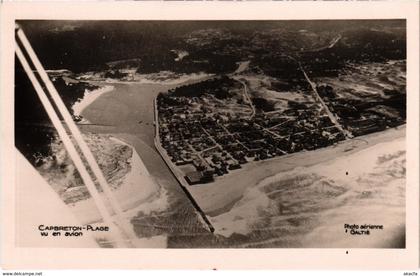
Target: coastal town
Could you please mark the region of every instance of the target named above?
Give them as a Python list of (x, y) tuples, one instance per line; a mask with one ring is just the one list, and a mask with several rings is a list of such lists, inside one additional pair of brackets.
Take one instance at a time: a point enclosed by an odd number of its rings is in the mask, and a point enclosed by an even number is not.
[[(165, 21), (83, 22), (55, 21), (23, 22), (24, 29), (48, 75), (92, 153), (139, 242), (135, 247), (152, 248), (316, 248), (323, 247), (366, 248), (370, 247), (405, 248), (406, 187), (406, 150), (407, 92), (413, 88), (407, 86), (406, 25), (405, 20), (382, 20), (222, 21)], [(22, 65), (17, 61), (15, 69), (15, 144), (17, 148), (82, 223), (100, 222), (101, 216), (85, 184), (47, 115)], [(384, 224), (384, 230), (367, 240), (351, 237), (340, 229), (350, 220)], [(100, 235), (97, 243), (103, 247), (114, 246), (113, 239)], [(101, 197), (107, 197), (104, 191), (93, 178)], [(74, 30), (69, 30), (68, 24), (76, 24)]]
[[(302, 151), (308, 151), (326, 147), (343, 140), (397, 126), (404, 123), (404, 119), (395, 114), (390, 108), (378, 103), (374, 99), (354, 107), (358, 102), (353, 96), (351, 100), (338, 97), (332, 86), (325, 84), (315, 85), (308, 79), (308, 85), (287, 93), (296, 96), (285, 101), (279, 106), (279, 101), (270, 107), (270, 103), (273, 99), (250, 97), (246, 77), (241, 80), (235, 77), (223, 76), (204, 81), (198, 84), (183, 86), (158, 95), (156, 102), (156, 123), (158, 141), (165, 151), (163, 154), (169, 157), (172, 170), (176, 170), (178, 175), (182, 175), (189, 185), (208, 183), (232, 171), (241, 169), (244, 164), (278, 157)], [(400, 95), (391, 91), (391, 98)], [(358, 110), (366, 110), (361, 114), (357, 114)]]

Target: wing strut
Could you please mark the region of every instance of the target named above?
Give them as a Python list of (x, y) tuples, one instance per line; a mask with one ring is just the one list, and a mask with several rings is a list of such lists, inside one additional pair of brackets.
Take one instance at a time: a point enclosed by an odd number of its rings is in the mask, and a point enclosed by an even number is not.
[[(125, 219), (123, 211), (113, 194), (103, 174), (92, 153), (84, 140), (80, 131), (73, 120), (71, 115), (65, 106), (63, 101), (49, 78), (21, 27), (17, 25), (16, 38), (16, 54), (30, 80), (50, 119), (79, 173), (98, 209), (103, 219), (105, 224), (114, 226), (118, 236), (116, 240), (119, 247), (133, 247), (133, 241), (137, 238), (130, 223)], [(44, 83), (47, 91), (52, 100), (63, 119), (70, 133), (68, 133), (63, 123), (60, 119), (48, 97), (35, 74), (35, 72)], [(94, 176), (104, 193), (105, 198), (100, 195), (94, 183), (94, 180), (89, 173), (85, 164), (82, 160), (82, 156), (88, 164)], [(34, 67), (33, 69), (27, 59), (22, 49), (24, 49), (27, 56)], [(76, 146), (82, 154), (80, 156)], [(75, 143), (73, 145), (72, 136)]]

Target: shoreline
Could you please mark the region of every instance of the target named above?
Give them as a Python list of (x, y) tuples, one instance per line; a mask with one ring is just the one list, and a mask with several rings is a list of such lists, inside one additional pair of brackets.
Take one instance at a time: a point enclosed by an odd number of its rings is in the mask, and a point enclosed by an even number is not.
[[(306, 167), (297, 167), (266, 178), (246, 190), (242, 199), (229, 211), (212, 218), (212, 222), (217, 226), (221, 235), (228, 237), (236, 232), (245, 235), (252, 233), (257, 229), (265, 227), (287, 230), (294, 229), (305, 223), (308, 228), (295, 236), (280, 236), (276, 239), (294, 240), (301, 242), (304, 247), (323, 247), (326, 242), (332, 247), (357, 247), (374, 246), (387, 247), (394, 238), (389, 237), (401, 234), (400, 227), (404, 227), (404, 213), (406, 177), (405, 171), (406, 143), (404, 135), (391, 140), (380, 142), (359, 151), (355, 151), (348, 155), (341, 155), (336, 158), (317, 163)], [(352, 222), (384, 225), (385, 232), (375, 233), (370, 237), (350, 236), (343, 231), (343, 224)], [(355, 206), (365, 206), (365, 208), (355, 208)], [(400, 244), (395, 247), (404, 246)], [(265, 220), (268, 216), (270, 220)]]
[[(155, 163), (147, 165), (152, 170), (154, 177), (162, 170), (167, 170), (171, 175), (172, 182), (183, 189), (188, 191), (203, 211), (206, 216), (214, 217), (227, 212), (241, 199), (245, 191), (249, 187), (255, 186), (263, 179), (299, 166), (304, 167), (316, 163), (331, 160), (338, 156), (343, 156), (354, 153), (387, 139), (392, 139), (398, 132), (401, 137), (405, 129), (405, 125), (358, 137), (324, 148), (313, 151), (303, 151), (266, 160), (248, 163), (240, 170), (231, 172), (212, 183), (192, 186), (183, 186), (163, 157), (156, 147), (156, 120), (153, 101), (158, 92), (164, 92), (172, 87), (169, 85), (147, 84), (135, 82), (116, 84), (115, 90), (122, 93), (124, 101), (115, 93), (109, 93), (100, 98), (85, 111), (92, 116), (92, 123), (109, 123), (113, 128), (100, 131), (116, 136), (121, 134), (135, 137), (150, 147), (155, 151), (158, 158), (162, 160), (160, 164)], [(103, 106), (112, 106), (115, 101), (116, 107), (124, 106), (125, 110), (120, 118), (116, 119), (109, 114), (103, 114)]]
[[(117, 198), (118, 202), (123, 203), (123, 207), (124, 215), (130, 219), (136, 217), (140, 212), (146, 215), (156, 212), (163, 212), (172, 206), (175, 198), (179, 192), (184, 198), (186, 194), (178, 183), (172, 173), (166, 166), (160, 155), (154, 146), (152, 99), (160, 92), (164, 92), (176, 86), (173, 84), (169, 84), (132, 82), (114, 83), (112, 93), (105, 93), (98, 96), (84, 111), (83, 116), (93, 124), (82, 126), (83, 131), (109, 135), (132, 148), (143, 162), (143, 166), (148, 172), (148, 178), (152, 179), (158, 189), (150, 196), (138, 201), (138, 197), (143, 191), (129, 193), (132, 199), (131, 204), (127, 203), (124, 199)], [(84, 208), (79, 207), (83, 211), (78, 213), (86, 213), (85, 219), (94, 218), (92, 210), (97, 207), (85, 203)], [(190, 79), (182, 80), (181, 85), (199, 81), (212, 77), (213, 76), (200, 76), (200, 79)], [(194, 216), (199, 220), (203, 227), (207, 227), (205, 222), (198, 213), (196, 209), (192, 208), (194, 211)], [(103, 81), (88, 81), (96, 85), (105, 86), (110, 84)], [(117, 108), (123, 112), (118, 116), (113, 115)], [(156, 156), (149, 156), (148, 150), (153, 151)], [(158, 167), (155, 158), (161, 160)], [(142, 179), (136, 181), (142, 183)], [(153, 161), (148, 162), (150, 157)]]
[(191, 193), (189, 189), (189, 185), (186, 180), (182, 177), (181, 172), (174, 166), (166, 152), (162, 147), (160, 143), (159, 127), (158, 118), (158, 111), (156, 101), (156, 97), (153, 102), (154, 117), (155, 123), (155, 131), (154, 144), (156, 149), (163, 160), (177, 180), (183, 190), (203, 220), (204, 224), (208, 227), (211, 232), (215, 232), (215, 229), (208, 218), (206, 214), (200, 206), (199, 204)]
[(176, 85), (185, 84), (191, 81), (199, 81), (203, 80), (207, 78), (211, 78), (215, 76), (214, 74), (204, 73), (203, 71), (198, 73), (186, 74), (182, 74), (176, 77), (177, 78), (169, 77), (166, 79), (160, 80), (156, 80), (152, 78), (144, 78), (149, 74), (136, 74), (132, 80), (122, 80), (107, 78), (103, 78), (81, 79), (78, 81), (84, 81), (94, 83), (117, 84), (137, 84), (160, 85)]
[(373, 133), (343, 141), (332, 146), (312, 151), (304, 151), (266, 160), (246, 164), (240, 169), (220, 178), (214, 182), (205, 184), (190, 186), (191, 194), (200, 205), (208, 216), (213, 217), (220, 215), (229, 211), (237, 201), (241, 200), (246, 189), (255, 186), (261, 181), (278, 173), (285, 172), (297, 167), (307, 167), (321, 162), (332, 161), (337, 158), (349, 155), (383, 142), (389, 141), (405, 135), (405, 125), (396, 128), (388, 129), (378, 133)]
[[(318, 163), (327, 164), (333, 163), (336, 160), (362, 151), (378, 145), (382, 143), (386, 143), (392, 141), (386, 139), (382, 141), (377, 141), (373, 144), (369, 144), (369, 146), (363, 147), (354, 147), (350, 150), (346, 151), (346, 149), (343, 150), (344, 154), (337, 156), (333, 159), (327, 160), (323, 160)], [(234, 199), (222, 207), (211, 211), (206, 213), (212, 218), (223, 214), (229, 212), (233, 208), (235, 204), (243, 198), (243, 194), (241, 196)], [(314, 166), (318, 164), (312, 162), (311, 164), (302, 166), (297, 166), (293, 168), (289, 168), (287, 169), (281, 170), (276, 173), (271, 174), (259, 180), (255, 185), (256, 187), (260, 183), (278, 175), (280, 173), (287, 173), (295, 168), (301, 167), (304, 168)], [(372, 133), (365, 136), (376, 134), (376, 138), (380, 138), (380, 133)], [(400, 126), (398, 130), (405, 132), (405, 127)], [(352, 138), (351, 140), (341, 141), (341, 143), (350, 144), (348, 143), (344, 143), (358, 138)], [(290, 158), (293, 156), (281, 156), (280, 158), (284, 158), (288, 157)], [(394, 139), (399, 139), (405, 136), (398, 136)], [(317, 149), (320, 151), (329, 149), (325, 148), (323, 149)], [(330, 147), (335, 147), (338, 145), (334, 145)], [(360, 136), (361, 140), (364, 136)], [(369, 139), (369, 137), (365, 137), (365, 139)], [(295, 153), (293, 154), (298, 154), (303, 152)], [(249, 188), (253, 186), (248, 186)]]
[[(135, 148), (114, 136), (110, 135), (110, 139), (117, 143), (123, 144), (130, 147), (132, 149), (131, 162), (131, 169), (124, 177), (123, 183), (117, 188), (111, 190), (117, 200), (126, 217), (135, 216), (138, 211), (145, 211), (141, 208), (147, 204), (151, 204), (155, 199), (161, 196), (163, 188), (158, 185), (152, 178), (140, 157)], [(102, 219), (91, 197), (87, 199), (83, 200), (68, 205), (83, 224), (99, 223)], [(109, 204), (103, 192), (99, 193), (104, 200), (107, 207)], [(167, 206), (156, 206), (151, 209), (162, 209)], [(139, 193), (143, 195), (142, 197), (138, 197)], [(149, 206), (146, 211), (151, 211)]]
[(190, 185), (184, 179), (182, 173), (171, 161), (164, 150), (161, 147), (158, 126), (158, 118), (156, 102), (156, 97), (153, 102), (155, 131), (154, 144), (160, 155), (167, 165), (179, 184), (190, 194), (194, 202), (199, 206), (198, 210), (203, 212), (210, 219), (227, 212), (235, 205), (235, 203), (241, 200), (245, 191), (249, 188), (255, 186), (261, 181), (282, 172), (288, 171), (297, 167), (306, 167), (332, 159), (332, 160), (355, 153), (385, 141), (389, 141), (398, 137), (405, 135), (405, 124), (379, 132), (376, 132), (342, 141), (328, 147), (319, 149), (312, 151), (302, 151), (256, 162), (252, 162), (243, 165), (241, 169), (236, 171), (232, 171), (227, 175), (216, 178), (214, 182), (204, 184)]
[[(85, 92), (82, 99), (81, 99), (73, 104), (72, 109), (74, 117), (75, 116), (82, 116), (82, 112), (99, 97), (104, 94), (112, 91), (115, 89), (114, 86), (109, 85), (105, 85), (105, 86), (97, 88), (97, 89), (89, 91), (90, 90), (85, 90)], [(84, 121), (88, 121), (85, 118)]]
[(398, 134), (401, 130), (405, 132), (405, 124), (385, 130), (351, 138), (327, 147), (311, 151), (304, 150), (299, 152), (255, 162), (250, 162), (241, 166), (243, 167), (236, 171), (231, 171), (226, 175), (216, 177), (214, 182), (202, 184), (189, 185), (184, 178), (183, 172), (176, 167), (171, 161), (165, 150), (161, 146), (158, 128), (158, 117), (155, 97), (153, 102), (155, 133), (154, 144), (160, 155), (180, 185), (187, 190), (187, 195), (193, 199), (191, 201), (199, 206), (198, 210), (203, 212), (205, 216), (214, 217), (229, 211), (243, 196), (246, 189), (256, 185), (261, 181), (280, 172), (284, 172), (296, 167), (306, 167), (320, 162), (324, 162), (329, 159), (334, 159), (352, 154), (368, 147), (371, 147), (382, 141), (394, 138), (394, 135), (401, 136), (402, 134)]

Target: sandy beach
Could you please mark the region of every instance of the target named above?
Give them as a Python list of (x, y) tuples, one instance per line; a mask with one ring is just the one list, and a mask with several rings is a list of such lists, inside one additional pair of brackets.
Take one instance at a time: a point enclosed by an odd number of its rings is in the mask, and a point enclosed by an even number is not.
[[(151, 202), (162, 194), (164, 198), (164, 193), (150, 175), (141, 159), (134, 148), (132, 148), (133, 150), (130, 162), (131, 164), (131, 169), (124, 177), (123, 184), (114, 190), (113, 189), (113, 194), (123, 211), (125, 211), (128, 218), (130, 218), (135, 214), (134, 210), (141, 210), (145, 212), (150, 212), (153, 205), (152, 209), (161, 210), (166, 208), (166, 203), (163, 199), (158, 204), (150, 205)], [(88, 198), (77, 202), (70, 205), (72, 210), (75, 214), (82, 224), (88, 224), (95, 223), (101, 220), (101, 217), (92, 198)], [(118, 143), (122, 143), (131, 147), (131, 146), (115, 138), (110, 138)], [(102, 192), (101, 194), (106, 202), (106, 198)]]
[[(163, 92), (177, 85), (129, 83), (113, 83), (114, 90), (99, 97), (83, 111), (83, 116), (90, 121), (92, 125), (80, 125), (83, 131), (108, 134), (132, 146), (143, 161), (145, 167), (161, 191), (127, 212), (139, 237), (146, 238), (166, 236), (166, 247), (187, 246), (219, 247), (224, 245), (235, 246), (275, 246), (310, 246), (308, 232), (313, 231), (323, 224), (319, 223), (310, 224), (302, 228), (296, 228), (292, 231), (287, 230), (272, 231), (273, 227), (267, 227), (255, 234), (255, 229), (250, 232), (249, 224), (255, 219), (262, 219), (256, 207), (262, 205), (258, 187), (259, 183), (282, 172), (289, 172), (297, 167), (303, 169), (321, 164), (328, 167), (328, 163), (373, 147), (378, 144), (405, 138), (405, 126), (403, 126), (341, 142), (333, 146), (315, 151), (301, 152), (263, 161), (248, 163), (241, 169), (219, 178), (213, 183), (191, 186), (187, 188), (201, 207), (211, 219), (216, 227), (216, 236), (205, 230), (199, 216), (172, 173), (154, 147), (154, 135), (153, 100), (159, 92)], [(241, 216), (237, 215), (232, 216), (244, 202), (248, 202), (245, 206), (251, 220), (238, 221)], [(238, 243), (238, 234), (245, 235), (249, 243)], [(163, 199), (167, 204), (165, 211), (158, 203)], [(277, 237), (285, 232), (289, 233), (284, 240)], [(238, 229), (230, 228), (228, 223), (234, 223)], [(281, 219), (292, 220), (296, 218), (286, 216)], [(322, 218), (316, 214), (315, 218), (318, 223)], [(249, 203), (255, 195), (255, 204)], [(301, 235), (300, 231), (305, 232), (305, 238)], [(180, 219), (186, 222), (180, 224)], [(337, 246), (342, 239), (338, 239)], [(242, 227), (237, 226), (242, 222)]]
[[(128, 189), (121, 193), (121, 204), (126, 206), (125, 211), (126, 215), (132, 222), (139, 238), (149, 241), (143, 246), (151, 248), (149, 238), (166, 236), (165, 243), (162, 247), (172, 247), (182, 243), (187, 234), (206, 233), (202, 222), (175, 178), (154, 147), (154, 129), (153, 100), (159, 92), (166, 91), (177, 86), (179, 84), (158, 84), (126, 82), (122, 83), (113, 83), (114, 90), (109, 93), (104, 93), (83, 110), (82, 114), (91, 124), (79, 124), (81, 131), (110, 135), (133, 147), (138, 154), (151, 178), (157, 187), (152, 195), (145, 197), (142, 190), (134, 193)], [(84, 202), (84, 206), (80, 206), (80, 212), (86, 212), (91, 217), (98, 212)], [(91, 82), (97, 85), (104, 86), (109, 85), (105, 82)], [(161, 246), (162, 239), (156, 238)], [(154, 221), (157, 217), (163, 221)], [(195, 79), (189, 81), (194, 82)]]
[[(148, 103), (163, 89), (158, 85), (152, 84), (114, 83), (110, 89), (108, 84), (95, 82), (95, 84), (105, 85), (97, 90), (103, 92), (95, 94), (94, 100), (82, 100), (83, 106), (79, 113), (91, 124), (79, 125), (83, 132), (91, 132), (111, 135), (115, 141), (132, 147), (133, 151), (131, 172), (125, 176), (125, 184), (114, 191), (114, 195), (130, 219), (140, 211), (146, 213), (162, 210), (167, 207), (165, 197), (167, 193), (156, 176), (156, 172), (150, 164), (145, 164), (143, 160), (149, 160), (152, 153), (148, 149), (152, 143), (148, 137), (153, 136), (153, 115), (148, 112)], [(91, 198), (77, 203), (72, 207), (73, 211), (81, 217), (84, 223), (95, 222), (100, 218)], [(164, 91), (169, 88), (163, 87)]]
[[(242, 198), (236, 202), (230, 210), (210, 219), (220, 235), (229, 237), (234, 233), (245, 235), (254, 235), (274, 228), (279, 235), (273, 235), (268, 242), (298, 244), (303, 247), (344, 247), (348, 248), (363, 247), (404, 247), (405, 223), (405, 137), (401, 136), (389, 141), (379, 142), (372, 146), (305, 167), (299, 166), (266, 178), (246, 190)], [(368, 234), (359, 234), (343, 226), (357, 224), (360, 232), (362, 227), (371, 227)], [(268, 241), (256, 241), (246, 246), (264, 246)], [(380, 226), (380, 230), (371, 226)]]
[(81, 99), (75, 103), (72, 107), (73, 113), (73, 115), (78, 116), (82, 114), (83, 110), (96, 100), (99, 97), (103, 94), (109, 92), (111, 92), (114, 88), (115, 87), (109, 85), (107, 86), (101, 87), (95, 90), (91, 91), (89, 91), (85, 90), (85, 95), (84, 93), (83, 99)]
[(379, 143), (393, 140), (405, 136), (405, 126), (401, 126), (396, 129), (389, 129), (380, 133), (376, 133), (341, 142), (333, 146), (313, 151), (305, 151), (276, 158), (262, 161), (245, 164), (242, 169), (231, 172), (227, 175), (217, 178), (215, 182), (207, 184), (195, 185), (188, 188), (201, 207), (208, 215), (215, 216), (226, 212), (232, 207), (234, 203), (240, 199), (247, 188), (254, 186), (260, 181), (277, 173), (290, 170), (297, 167), (305, 167), (328, 161), (333, 160), (341, 156), (346, 156)]

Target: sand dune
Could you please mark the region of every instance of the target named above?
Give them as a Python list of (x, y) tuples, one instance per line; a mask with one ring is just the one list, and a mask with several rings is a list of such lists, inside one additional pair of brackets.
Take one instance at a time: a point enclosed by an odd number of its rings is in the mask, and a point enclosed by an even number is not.
[[(164, 191), (161, 191), (159, 186), (155, 182), (145, 167), (143, 162), (134, 148), (127, 144), (116, 138), (112, 138), (113, 140), (132, 148), (132, 155), (130, 160), (131, 168), (129, 172), (123, 176), (122, 184), (112, 191), (123, 210), (130, 213), (134, 216), (137, 212), (132, 212), (132, 210), (148, 212), (152, 210), (160, 210), (166, 208), (166, 204), (164, 199)], [(73, 203), (71, 209), (83, 223), (92, 223), (100, 220), (101, 218), (92, 199), (91, 198)], [(161, 200), (159, 200), (159, 204), (150, 204), (157, 195), (161, 195)]]
[[(228, 212), (210, 219), (220, 235), (229, 236), (235, 233), (250, 235), (257, 233), (261, 229), (276, 229), (278, 236), (269, 242), (289, 243), (295, 246), (316, 247), (402, 247), (403, 243), (395, 244), (395, 240), (404, 236), (405, 214), (405, 141), (403, 137), (393, 141), (381, 143), (347, 156), (338, 157), (332, 160), (308, 167), (301, 167), (269, 177), (261, 181), (254, 187), (249, 188), (241, 199)], [(384, 230), (372, 231), (370, 235), (352, 235), (343, 228), (345, 223), (350, 224), (378, 224), (384, 226)]]

